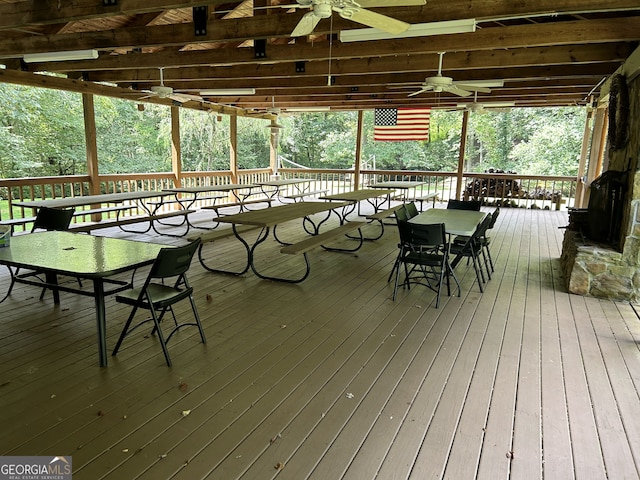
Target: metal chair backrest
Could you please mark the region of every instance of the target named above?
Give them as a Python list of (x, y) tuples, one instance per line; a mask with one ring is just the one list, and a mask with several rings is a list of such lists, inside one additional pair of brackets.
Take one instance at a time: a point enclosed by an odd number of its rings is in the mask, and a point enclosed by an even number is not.
[(486, 215), (482, 222), (479, 224), (471, 239), (476, 241), (482, 237), (485, 236), (487, 230), (492, 220), (492, 216), (490, 215)]
[(45, 207), (39, 208), (31, 231), (39, 230), (56, 231), (64, 231), (68, 229), (75, 211), (74, 209), (56, 209)]
[(481, 206), (481, 202), (478, 200), (470, 200), (466, 201), (462, 200), (450, 199), (447, 205), (447, 209), (469, 210), (476, 211), (480, 211)]
[(494, 211), (491, 216), (491, 221), (490, 221), (488, 226), (487, 229), (491, 229), (494, 227), (500, 212), (500, 208), (498, 206)]
[(396, 210), (395, 211), (395, 217), (398, 223), (399, 222), (405, 222), (409, 219), (408, 214), (404, 205)]
[(419, 214), (418, 210), (414, 202), (410, 202), (403, 205), (406, 211), (409, 220)]
[(183, 246), (172, 248), (165, 248), (161, 249), (153, 265), (149, 274), (149, 279), (159, 279), (184, 275), (190, 267), (191, 261), (196, 251), (202, 242), (199, 238)]
[(401, 242), (405, 247), (409, 247), (413, 250), (428, 249), (438, 249), (447, 245), (447, 239), (444, 223), (434, 224), (421, 224), (399, 221), (398, 226), (400, 234)]

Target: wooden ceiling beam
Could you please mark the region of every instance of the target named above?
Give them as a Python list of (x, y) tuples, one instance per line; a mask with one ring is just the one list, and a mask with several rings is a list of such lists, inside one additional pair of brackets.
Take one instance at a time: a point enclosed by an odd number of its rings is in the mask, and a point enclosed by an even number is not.
[(49, 1), (23, 1), (4, 3), (0, 4), (0, 30), (5, 29), (23, 28), (29, 26), (73, 22), (84, 20), (123, 15), (134, 15), (171, 9), (188, 8), (205, 5), (221, 5), (229, 2), (226, 0), (202, 0), (182, 1), (178, 2), (174, 0), (119, 0), (115, 6), (104, 6), (102, 2), (94, 0), (78, 0), (71, 2)]
[[(83, 20), (122, 15), (135, 15), (144, 13), (206, 5), (225, 5), (229, 0), (198, 0), (186, 1), (164, 0), (120, 0), (117, 5), (108, 7), (94, 0), (77, 0), (73, 2), (62, 2), (50, 0), (38, 2), (36, 9), (33, 2), (27, 0), (0, 4), (0, 29), (12, 29), (38, 25), (73, 22)], [(467, 14), (466, 18), (487, 19), (499, 19), (546, 15), (556, 15), (566, 12), (589, 12), (622, 11), (640, 8), (636, 0), (548, 0), (509, 2), (501, 0), (448, 0), (437, 5), (437, 9), (431, 5), (427, 6), (431, 12), (429, 21), (440, 21), (458, 19), (461, 11)]]
[[(618, 56), (628, 56), (633, 46), (620, 40), (613, 42), (605, 34), (605, 41), (597, 32), (594, 24), (588, 24), (593, 27), (572, 35), (567, 32), (566, 25), (532, 25), (485, 29), (471, 34), (462, 34), (453, 36), (435, 37), (389, 41), (361, 42), (352, 45), (336, 43), (330, 48), (326, 42), (319, 42), (313, 46), (305, 44), (281, 45), (267, 45), (267, 58), (256, 59), (252, 48), (223, 48), (212, 50), (181, 52), (171, 51), (150, 54), (132, 53), (125, 55), (103, 55), (96, 61), (62, 62), (53, 62), (27, 66), (29, 70), (43, 69), (54, 72), (113, 70), (184, 67), (200, 65), (217, 66), (255, 65), (307, 61), (325, 61), (330, 57), (337, 60), (356, 58), (395, 56), (400, 52), (407, 55), (420, 54), (436, 54), (441, 51), (459, 52), (464, 51), (490, 50), (489, 45), (495, 46), (495, 38), (499, 36), (501, 49), (521, 48), (534, 46), (541, 47), (551, 47), (563, 45), (593, 45), (609, 41), (619, 49)], [(640, 17), (634, 23), (638, 30), (633, 32), (626, 41), (635, 42), (640, 34)], [(549, 46), (548, 35), (553, 36), (557, 40)], [(450, 54), (445, 58), (448, 65)], [(615, 20), (609, 26), (615, 26)]]
[[(265, 38), (288, 37), (300, 17), (293, 14), (281, 14), (237, 19), (212, 20), (205, 36), (195, 38), (192, 24), (177, 24), (55, 35), (45, 35), (0, 42), (0, 58), (20, 56), (25, 53), (87, 49), (110, 50), (122, 48), (170, 46), (180, 46), (191, 43), (234, 42)], [(533, 44), (538, 45), (554, 45), (597, 42), (610, 42), (639, 40), (640, 17), (619, 17), (608, 19), (562, 21), (549, 23), (487, 28), (473, 33), (412, 38), (389, 41), (355, 42), (347, 45), (335, 45), (336, 49), (341, 46), (354, 52), (352, 56), (359, 56), (358, 49), (366, 50), (371, 56), (379, 44), (395, 45), (398, 52), (410, 52), (439, 40), (445, 51), (462, 50), (456, 43), (475, 44), (475, 49), (496, 49), (496, 41), (513, 47), (530, 45), (534, 30), (542, 33)], [(423, 20), (413, 15), (408, 16), (412, 22)], [(348, 22), (352, 25), (339, 29), (353, 28), (354, 22)], [(496, 28), (500, 28), (500, 32), (492, 31)]]
[[(18, 85), (24, 85), (33, 87), (60, 90), (126, 99), (137, 102), (141, 101), (169, 106), (176, 104), (171, 99), (153, 98), (149, 98), (141, 99), (146, 94), (139, 92), (134, 92), (128, 89), (96, 84), (79, 80), (27, 73), (23, 72), (0, 69), (0, 82)], [(189, 102), (188, 107), (193, 109), (202, 110), (212, 110), (222, 114), (245, 116), (246, 112), (240, 108), (227, 105), (212, 106), (195, 102)], [(268, 114), (265, 118), (272, 118)]]
[[(504, 75), (503, 79), (515, 81), (553, 80), (562, 78), (573, 79), (593, 79), (608, 75), (619, 66), (618, 62), (592, 65), (576, 65), (544, 67), (518, 68), (502, 68), (498, 73), (492, 70), (470, 71), (459, 72), (457, 79), (461, 80), (482, 79), (494, 79), (499, 75)], [(424, 74), (420, 72), (397, 74), (373, 72), (369, 74), (336, 76), (332, 87), (349, 86), (362, 86), (395, 83), (420, 82), (424, 81)], [(237, 79), (233, 81), (233, 85), (239, 88), (265, 88), (284, 89), (300, 87), (319, 88), (328, 88), (326, 76), (299, 78), (295, 77), (285, 78), (263, 78), (258, 81), (254, 79)], [(189, 89), (198, 90), (206, 88), (229, 88), (229, 81), (225, 79), (192, 82), (188, 81), (179, 81), (170, 83), (174, 88), (185, 90)]]
[[(473, 103), (473, 100), (467, 100), (451, 95), (440, 94), (442, 95), (431, 94), (422, 96), (400, 98), (392, 95), (373, 98), (350, 98), (323, 100), (315, 100), (307, 102), (300, 102), (287, 104), (283, 103), (275, 105), (285, 109), (292, 105), (302, 107), (329, 107), (333, 110), (338, 109), (360, 110), (386, 106), (391, 107), (426, 106), (440, 108), (448, 108), (455, 107), (459, 104)], [(542, 98), (537, 95), (506, 97), (499, 101), (512, 101), (517, 105), (530, 105), (537, 103), (552, 104), (558, 106), (564, 106), (585, 105), (587, 102), (582, 94), (560, 93)], [(259, 110), (272, 106), (271, 102), (263, 104), (251, 104), (243, 105), (250, 114), (252, 108)], [(491, 103), (499, 100), (487, 100), (478, 98), (478, 103)]]
[[(335, 82), (331, 87), (327, 86), (327, 77), (283, 78), (243, 79), (236, 79), (231, 82), (227, 80), (210, 80), (198, 82), (171, 82), (172, 87), (181, 91), (197, 91), (210, 88), (256, 88), (259, 94), (261, 89), (277, 89), (281, 91), (291, 88), (305, 87), (319, 90), (344, 87), (351, 87), (365, 89), (370, 85), (420, 83), (424, 80), (424, 75), (420, 72), (404, 74), (379, 74), (334, 76)], [(495, 78), (502, 75), (507, 84), (511, 81), (554, 81), (561, 78), (577, 80), (581, 82), (590, 81), (594, 84), (604, 77), (609, 75), (620, 65), (616, 62), (593, 65), (576, 65), (544, 67), (518, 68), (505, 68), (495, 71), (461, 72), (458, 80), (483, 79)]]
[[(434, 54), (428, 55), (409, 55), (332, 61), (330, 70), (328, 62), (313, 61), (306, 64), (304, 72), (297, 72), (295, 63), (281, 63), (270, 65), (238, 65), (225, 68), (211, 67), (187, 67), (179, 69), (168, 69), (164, 71), (164, 81), (173, 84), (188, 81), (204, 84), (213, 80), (222, 80), (233, 83), (237, 80), (250, 80), (259, 82), (267, 78), (278, 78), (282, 79), (293, 77), (300, 79), (317, 76), (326, 77), (329, 71), (335, 76), (352, 75), (366, 75), (370, 73), (401, 73), (420, 72), (424, 77), (434, 75), (438, 67), (438, 56)], [(443, 71), (445, 75), (464, 80), (483, 79), (474, 77), (474, 70), (481, 69), (486, 72), (487, 70), (517, 67), (532, 67), (607, 63), (623, 61), (631, 51), (627, 46), (618, 44), (581, 45), (570, 48), (560, 47), (527, 48), (505, 50), (452, 53), (445, 55)], [(98, 72), (90, 72), (85, 75), (86, 80), (118, 83), (141, 83), (145, 85), (159, 81), (158, 69), (144, 69), (142, 70), (122, 70)], [(460, 75), (465, 71), (469, 75)]]

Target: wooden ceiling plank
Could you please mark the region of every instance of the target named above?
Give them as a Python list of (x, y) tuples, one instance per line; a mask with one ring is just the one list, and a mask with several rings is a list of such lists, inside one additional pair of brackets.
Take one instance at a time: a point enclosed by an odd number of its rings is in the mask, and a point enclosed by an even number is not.
[[(505, 68), (487, 75), (495, 78), (501, 74), (506, 81), (513, 80), (521, 81), (548, 78), (552, 80), (563, 77), (572, 78), (588, 78), (599, 79), (609, 74), (619, 66), (618, 62), (589, 65), (550, 66), (526, 68)], [(193, 88), (199, 90), (205, 88), (227, 88), (231, 85), (238, 88), (287, 88), (299, 86), (322, 88), (332, 88), (327, 86), (326, 77), (314, 77), (296, 78), (291, 76), (287, 78), (245, 79), (235, 79), (231, 81), (226, 79), (208, 80), (198, 84), (194, 82), (180, 82), (172, 83), (173, 87), (179, 90)], [(398, 75), (386, 74), (356, 75), (336, 76), (334, 87), (350, 86), (366, 88), (368, 78), (376, 78), (375, 84), (390, 83), (423, 82), (424, 76), (420, 73), (412, 73)]]
[[(87, 49), (110, 50), (120, 48), (185, 45), (189, 43), (224, 42), (244, 41), (259, 38), (287, 37), (300, 17), (293, 15), (272, 15), (249, 18), (217, 20), (208, 28), (206, 36), (195, 37), (192, 24), (164, 25), (47, 36), (37, 36), (0, 42), (0, 57), (20, 56), (25, 53)], [(342, 48), (353, 51), (353, 56), (359, 56), (359, 51), (366, 50), (370, 54), (377, 46), (395, 45), (398, 52), (415, 52), (416, 48), (425, 48), (421, 43), (435, 44), (439, 39), (446, 51), (460, 50), (459, 43), (476, 44), (475, 49), (495, 49), (497, 45), (525, 46), (530, 44), (532, 34), (535, 30), (541, 33), (536, 45), (550, 45), (628, 40), (639, 40), (640, 16), (512, 26), (514, 27), (500, 27), (500, 33), (489, 28), (467, 34), (446, 35), (382, 41), (360, 42), (346, 45), (334, 44), (336, 51)]]
[[(573, 64), (594, 64), (615, 61), (622, 62), (632, 51), (619, 44), (601, 44), (599, 45), (576, 45), (571, 48), (557, 47), (528, 48), (488, 51), (452, 53), (445, 56), (444, 74), (466, 80), (486, 78), (473, 78), (473, 72), (463, 77), (457, 75), (460, 71), (479, 69), (492, 69), (528, 66), (547, 66)], [(305, 72), (296, 73), (294, 63), (281, 63), (270, 65), (237, 65), (226, 68), (206, 67), (187, 67), (180, 69), (166, 69), (164, 77), (166, 82), (190, 80), (203, 80), (224, 79), (228, 81), (243, 79), (285, 78), (291, 76), (302, 78), (312, 76), (326, 76), (329, 70), (328, 62), (313, 61), (306, 64)], [(383, 73), (397, 73), (422, 72), (425, 77), (436, 73), (439, 61), (435, 54), (345, 60), (333, 61), (331, 67), (331, 75), (365, 75), (370, 72)], [(123, 82), (130, 83), (155, 81), (158, 77), (157, 69), (143, 69), (139, 70), (124, 70), (88, 73), (86, 77), (90, 81)]]
[[(61, 2), (51, 0), (44, 2), (38, 2), (38, 8), (33, 8), (33, 1), (28, 1), (0, 4), (0, 29), (13, 28), (54, 23), (63, 23), (119, 15), (132, 15), (170, 9), (189, 8), (194, 6), (227, 4), (229, 0), (194, 0), (190, 1), (160, 0), (120, 0), (117, 6), (106, 7), (94, 0), (77, 0), (73, 2)], [(500, 0), (450, 0), (439, 4), (436, 9), (430, 4), (431, 17), (430, 21), (442, 21), (460, 18), (460, 12), (466, 12), (468, 18), (486, 19), (493, 18), (508, 18), (541, 15), (552, 15), (564, 12), (589, 12), (622, 11), (640, 8), (636, 0), (550, 0), (507, 2)]]
[(165, 10), (185, 8), (204, 5), (219, 5), (228, 3), (228, 0), (202, 0), (182, 1), (178, 2), (174, 0), (119, 0), (117, 6), (104, 6), (101, 2), (94, 0), (78, 0), (71, 2), (62, 2), (50, 0), (37, 2), (37, 8), (34, 8), (34, 1), (24, 1), (12, 3), (0, 4), (0, 29), (20, 28), (28, 26), (63, 23), (121, 15), (134, 15)]

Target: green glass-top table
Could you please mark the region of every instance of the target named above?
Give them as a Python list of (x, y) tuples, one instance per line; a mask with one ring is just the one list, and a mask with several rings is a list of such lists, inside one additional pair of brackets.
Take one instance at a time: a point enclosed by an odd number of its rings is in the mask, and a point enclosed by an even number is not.
[[(16, 277), (15, 272), (10, 268), (13, 281), (52, 289), (55, 303), (60, 303), (59, 291), (70, 292), (95, 298), (99, 359), (100, 366), (107, 366), (105, 296), (130, 288), (132, 283), (108, 278), (153, 263), (163, 245), (151, 243), (65, 232), (52, 231), (28, 234), (11, 237), (10, 247), (0, 248), (0, 265), (39, 271), (45, 275), (45, 282)], [(93, 290), (86, 290), (59, 285), (57, 281), (57, 275), (64, 275), (93, 281)]]

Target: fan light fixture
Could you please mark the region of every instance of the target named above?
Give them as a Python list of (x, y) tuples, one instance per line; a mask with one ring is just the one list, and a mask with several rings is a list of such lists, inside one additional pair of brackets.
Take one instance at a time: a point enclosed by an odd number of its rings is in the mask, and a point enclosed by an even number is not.
[(49, 62), (59, 61), (80, 60), (84, 60), (97, 59), (99, 55), (97, 50), (94, 49), (90, 50), (63, 51), (57, 52), (49, 52), (29, 54), (25, 54), (22, 60), (26, 63)]
[(476, 29), (476, 19), (463, 19), (459, 20), (426, 23), (418, 24), (411, 24), (407, 31), (397, 34), (391, 34), (375, 28), (370, 28), (347, 30), (340, 31), (339, 37), (341, 42), (350, 42), (359, 41), (378, 40), (437, 35), (464, 33), (473, 33)]
[(234, 89), (213, 89), (201, 90), (199, 93), (204, 96), (220, 96), (243, 95), (253, 95), (256, 93), (255, 88), (238, 88)]

